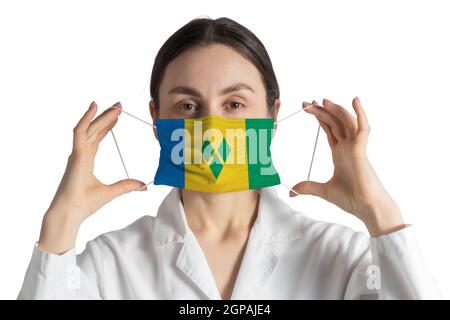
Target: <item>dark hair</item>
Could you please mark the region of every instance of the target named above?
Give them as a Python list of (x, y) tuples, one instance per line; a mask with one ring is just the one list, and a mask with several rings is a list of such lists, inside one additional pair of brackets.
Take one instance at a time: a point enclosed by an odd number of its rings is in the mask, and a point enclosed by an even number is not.
[(150, 92), (151, 96), (154, 101), (156, 110), (159, 110), (159, 90), (164, 72), (168, 64), (180, 54), (191, 47), (198, 45), (206, 45), (218, 43), (227, 45), (237, 50), (251, 61), (261, 74), (266, 91), (266, 99), (269, 110), (272, 110), (276, 99), (280, 96), (278, 83), (268, 54), (262, 42), (249, 30), (245, 27), (231, 19), (224, 17), (216, 19), (206, 18), (197, 18), (190, 21), (168, 38), (159, 51), (155, 59), (152, 71), (150, 85)]

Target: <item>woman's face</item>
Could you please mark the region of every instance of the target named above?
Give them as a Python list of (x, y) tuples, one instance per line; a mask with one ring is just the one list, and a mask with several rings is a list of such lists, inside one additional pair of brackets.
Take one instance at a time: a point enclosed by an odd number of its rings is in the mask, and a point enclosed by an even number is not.
[(150, 104), (150, 109), (153, 119), (160, 118), (194, 118), (212, 115), (230, 118), (264, 118), (271, 117), (275, 119), (281, 102), (277, 98), (272, 112), (268, 110), (266, 99), (266, 93), (260, 73), (252, 63), (232, 48), (222, 44), (214, 44), (206, 46), (197, 46), (185, 51), (169, 63), (165, 71), (159, 90), (160, 103), (158, 115), (156, 114), (153, 100)]

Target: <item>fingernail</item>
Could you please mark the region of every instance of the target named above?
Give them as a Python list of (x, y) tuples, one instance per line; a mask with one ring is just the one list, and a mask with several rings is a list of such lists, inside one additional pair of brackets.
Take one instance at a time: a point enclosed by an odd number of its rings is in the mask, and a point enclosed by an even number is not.
[(93, 107), (94, 109), (95, 104), (96, 105), (95, 101), (92, 101), (89, 107), (89, 109), (90, 111)]
[(134, 191), (147, 191), (148, 189), (147, 190), (147, 185), (145, 185), (136, 190)]
[[(312, 105), (311, 103), (307, 102), (303, 102), (302, 104), (303, 108), (306, 108)], [(305, 111), (309, 111), (309, 109), (305, 109)]]
[(120, 115), (122, 110), (120, 102), (117, 103), (107, 109), (109, 110), (113, 110), (111, 109), (118, 110), (120, 111), (116, 114), (119, 115)]
[(118, 102), (117, 102), (110, 107), (112, 109), (116, 109), (117, 108), (121, 109), (121, 105), (120, 101)]
[(355, 97), (358, 103), (359, 104), (360, 104), (360, 100), (358, 96)]

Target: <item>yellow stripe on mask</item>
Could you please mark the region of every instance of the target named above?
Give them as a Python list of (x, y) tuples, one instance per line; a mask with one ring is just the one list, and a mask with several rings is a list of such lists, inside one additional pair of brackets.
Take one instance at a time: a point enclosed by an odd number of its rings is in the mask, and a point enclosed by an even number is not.
[(248, 176), (248, 168), (245, 125), (245, 119), (219, 118), (213, 115), (210, 115), (202, 118), (190, 119), (185, 119), (185, 130), (190, 133), (190, 137), (185, 137), (185, 188), (193, 190), (212, 192), (224, 192), (249, 189)]

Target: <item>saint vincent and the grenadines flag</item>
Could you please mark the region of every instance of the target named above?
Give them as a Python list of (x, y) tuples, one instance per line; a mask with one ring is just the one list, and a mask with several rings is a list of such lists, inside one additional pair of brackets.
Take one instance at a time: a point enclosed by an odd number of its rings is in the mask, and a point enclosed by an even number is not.
[(270, 146), (274, 122), (272, 118), (250, 118), (246, 119), (224, 118), (212, 115), (200, 118), (188, 119), (157, 119), (155, 123), (159, 142), (161, 147), (159, 165), (154, 181), (154, 185), (167, 185), (190, 190), (213, 192), (227, 192), (260, 188), (280, 184), (280, 178), (272, 163), (270, 151)]

